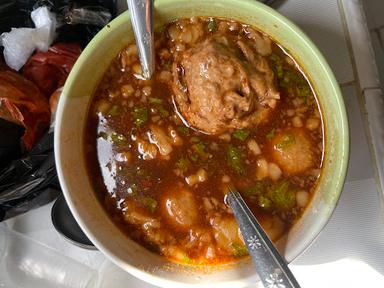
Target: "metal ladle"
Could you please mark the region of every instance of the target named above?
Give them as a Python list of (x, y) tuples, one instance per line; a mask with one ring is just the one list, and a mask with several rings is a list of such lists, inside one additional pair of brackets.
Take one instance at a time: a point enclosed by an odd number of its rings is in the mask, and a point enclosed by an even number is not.
[(131, 17), (131, 22), (136, 41), (138, 52), (140, 59), (142, 71), (142, 77), (145, 79), (150, 79), (155, 69), (155, 57), (154, 44), (153, 21), (153, 0), (127, 0), (128, 7), (130, 11)]
[(232, 208), (233, 212), (241, 231), (246, 246), (255, 266), (257, 272), (265, 288), (300, 288), (300, 286), (284, 260), (260, 225), (251, 211), (241, 196), (233, 187), (229, 187), (229, 191), (226, 195), (225, 202)]

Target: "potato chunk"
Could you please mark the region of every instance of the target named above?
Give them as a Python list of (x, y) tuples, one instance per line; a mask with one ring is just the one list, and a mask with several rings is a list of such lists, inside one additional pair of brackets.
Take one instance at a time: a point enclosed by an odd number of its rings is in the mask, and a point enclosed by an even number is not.
[(305, 133), (302, 129), (295, 128), (291, 129), (288, 129), (279, 133), (272, 139), (271, 144), (271, 148), (273, 160), (286, 174), (290, 175), (299, 174), (312, 167), (314, 163), (314, 157), (313, 152), (314, 146), (310, 139)]
[(169, 224), (175, 227), (183, 230), (187, 230), (197, 223), (199, 219), (196, 200), (192, 192), (183, 186), (181, 185), (176, 185), (176, 187), (170, 190), (164, 194), (161, 205), (162, 207), (162, 212), (165, 216)]

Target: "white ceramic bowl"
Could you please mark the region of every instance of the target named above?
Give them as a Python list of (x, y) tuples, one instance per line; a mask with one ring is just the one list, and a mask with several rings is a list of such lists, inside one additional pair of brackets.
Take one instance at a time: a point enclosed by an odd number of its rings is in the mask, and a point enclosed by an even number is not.
[[(122, 268), (140, 279), (161, 287), (178, 287), (196, 285), (200, 287), (240, 287), (254, 283), (258, 279), (251, 262), (247, 260), (235, 265), (228, 265), (203, 269), (196, 269), (175, 264), (145, 249), (127, 237), (111, 220), (96, 197), (91, 185), (92, 179), (87, 175), (84, 151), (84, 138), (87, 113), (93, 93), (107, 67), (120, 50), (134, 40), (127, 12), (113, 21), (97, 34), (78, 59), (66, 82), (56, 115), (55, 146), (55, 154), (59, 179), (67, 202), (74, 216), (85, 233), (101, 252)], [(325, 153), (321, 178), (313, 199), (302, 217), (291, 230), (286, 240), (284, 254), (287, 261), (291, 261), (307, 248), (327, 223), (338, 200), (345, 177), (348, 158), (349, 139), (345, 107), (337, 83), (324, 58), (308, 38), (293, 24), (275, 11), (255, 1), (223, 0), (155, 0), (155, 26), (164, 24), (181, 17), (208, 16), (229, 18), (250, 24), (269, 35), (289, 51), (305, 70), (318, 96), (325, 125)]]

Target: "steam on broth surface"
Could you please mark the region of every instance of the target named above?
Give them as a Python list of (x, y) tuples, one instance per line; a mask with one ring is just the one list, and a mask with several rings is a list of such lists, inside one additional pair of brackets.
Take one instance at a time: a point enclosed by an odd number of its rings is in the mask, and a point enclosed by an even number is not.
[(135, 44), (130, 44), (115, 58), (103, 77), (94, 95), (89, 112), (86, 136), (87, 165), (95, 190), (112, 219), (133, 239), (145, 247), (174, 261), (186, 264), (220, 264), (235, 261), (248, 254), (230, 207), (224, 205), (224, 196), (230, 183), (238, 189), (271, 239), (275, 241), (284, 235), (301, 215), (311, 198), (321, 171), (323, 129), (320, 110), (310, 85), (295, 61), (267, 36), (249, 26), (235, 21), (213, 18), (194, 17), (178, 20), (158, 29), (156, 36), (156, 72), (151, 80), (140, 80), (141, 69)]

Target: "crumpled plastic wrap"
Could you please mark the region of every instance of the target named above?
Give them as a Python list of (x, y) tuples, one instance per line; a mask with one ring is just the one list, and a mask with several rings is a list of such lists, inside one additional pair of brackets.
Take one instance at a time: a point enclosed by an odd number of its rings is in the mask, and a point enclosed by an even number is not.
[(32, 11), (31, 16), (33, 22), (36, 28), (13, 28), (9, 33), (4, 33), (0, 36), (1, 44), (4, 48), (4, 58), (8, 66), (17, 71), (21, 69), (28, 59), (36, 49), (40, 51), (47, 51), (49, 47), (52, 43), (56, 36), (56, 29), (57, 25), (56, 16), (50, 12), (48, 8), (44, 6)]

